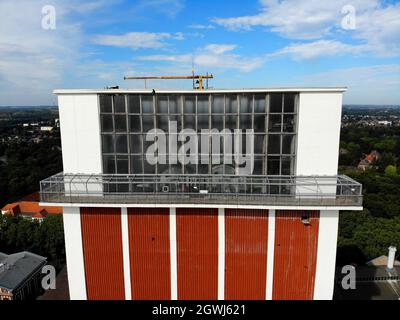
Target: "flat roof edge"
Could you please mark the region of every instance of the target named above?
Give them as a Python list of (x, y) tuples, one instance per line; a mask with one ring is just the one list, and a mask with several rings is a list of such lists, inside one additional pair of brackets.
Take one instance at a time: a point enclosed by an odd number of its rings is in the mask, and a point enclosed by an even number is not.
[[(343, 92), (347, 91), (347, 87), (277, 87), (275, 88), (252, 88), (230, 89), (207, 89), (203, 90), (185, 89), (154, 89), (156, 93), (205, 93), (243, 93), (247, 92), (251, 93), (264, 92), (322, 92)], [(88, 94), (111, 93), (153, 93), (153, 89), (126, 89), (120, 88), (122, 89), (56, 89), (52, 92), (57, 95), (72, 94)]]

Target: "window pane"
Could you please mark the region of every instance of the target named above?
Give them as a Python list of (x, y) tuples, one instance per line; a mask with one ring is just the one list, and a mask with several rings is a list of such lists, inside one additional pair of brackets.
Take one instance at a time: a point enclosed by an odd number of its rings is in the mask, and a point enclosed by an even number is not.
[(127, 174), (129, 173), (128, 162), (128, 157), (122, 156), (124, 157), (118, 156), (117, 157), (117, 174)]
[(269, 135), (268, 146), (268, 154), (280, 154), (280, 135)]
[(252, 115), (240, 114), (240, 120), (239, 125), (240, 129), (244, 130), (247, 129), (251, 129), (252, 127)]
[(184, 118), (184, 129), (195, 129), (195, 116), (193, 115), (185, 115)]
[(290, 113), (294, 113), (295, 111), (295, 94), (291, 94), (287, 93), (284, 96), (284, 112)]
[(226, 113), (237, 113), (238, 111), (238, 104), (237, 95), (226, 95)]
[(238, 116), (236, 115), (226, 115), (225, 118), (225, 127), (226, 129), (230, 129), (232, 132), (233, 133), (236, 128), (237, 130), (237, 120)]
[(181, 100), (180, 96), (176, 95), (170, 95), (169, 100), (169, 113), (176, 114), (178, 113), (179, 115), (181, 112)]
[(115, 115), (115, 131), (118, 132), (125, 132), (127, 131), (126, 122), (126, 116), (124, 115)]
[(143, 125), (143, 132), (146, 133), (151, 130), (154, 129), (154, 120), (153, 116), (149, 116), (147, 115), (142, 117)]
[(158, 96), (157, 99), (157, 113), (164, 113), (164, 114), (168, 113), (168, 97), (166, 96)]
[(265, 115), (254, 115), (254, 131), (257, 132), (265, 132)]
[(153, 165), (149, 164), (147, 160), (146, 161), (146, 157), (144, 160), (144, 174), (155, 174), (155, 169), (156, 169), (155, 165)]
[(134, 134), (136, 135), (130, 135), (130, 152), (138, 154), (142, 152), (142, 148), (141, 144), (142, 140), (142, 136), (138, 134)]
[(208, 172), (209, 166), (206, 164), (199, 164), (198, 167), (198, 174), (208, 174)]
[(186, 114), (187, 113), (195, 113), (195, 96), (184, 96), (184, 108), (183, 112)]
[(157, 115), (156, 120), (157, 120), (156, 127), (157, 129), (161, 129), (162, 130), (166, 133), (167, 133), (169, 129), (168, 122), (168, 115), (166, 114), (162, 115)]
[(125, 101), (125, 95), (115, 95), (114, 98), (114, 112), (117, 113), (124, 113), (126, 112)]
[(295, 153), (294, 136), (292, 135), (283, 135), (282, 138), (282, 154), (293, 154)]
[(157, 170), (158, 174), (168, 174), (169, 172), (169, 165), (167, 164), (158, 164), (157, 166)]
[(102, 152), (105, 153), (114, 153), (114, 136), (111, 134), (107, 134), (109, 135), (102, 135)]
[(240, 95), (240, 113), (252, 113), (252, 104), (253, 96), (251, 95)]
[(254, 100), (254, 113), (265, 113), (266, 105), (266, 96), (264, 95), (255, 95)]
[(274, 93), (270, 94), (270, 112), (273, 113), (281, 113), (282, 111), (282, 94), (280, 93)]
[(213, 99), (212, 112), (213, 113), (224, 113), (224, 95), (214, 95)]
[(132, 132), (139, 132), (141, 131), (140, 116), (138, 115), (133, 115), (129, 116), (129, 131)]
[(154, 113), (153, 96), (149, 95), (142, 95), (141, 100), (142, 98), (142, 107), (143, 113)]
[(115, 172), (115, 160), (114, 156), (103, 156), (103, 165), (104, 173), (107, 174), (114, 174)]
[(140, 96), (138, 95), (128, 95), (128, 112), (131, 113), (140, 113)]
[(282, 116), (280, 115), (269, 115), (269, 124), (268, 128), (269, 132), (281, 132), (281, 122)]
[(294, 132), (295, 130), (295, 116), (293, 115), (284, 115), (283, 118), (283, 131), (286, 132)]
[(205, 114), (209, 113), (209, 96), (207, 95), (198, 95), (197, 98), (197, 113), (201, 114)]
[(209, 129), (209, 116), (207, 115), (199, 115), (198, 118), (198, 126), (197, 128), (199, 132), (203, 129)]
[(258, 175), (264, 174), (263, 173), (263, 166), (264, 158), (262, 157), (255, 157), (254, 160), (254, 165), (253, 174)]
[(221, 115), (213, 115), (211, 118), (212, 126), (211, 124), (212, 129), (218, 129), (219, 131), (223, 130), (224, 121), (224, 117)]
[(254, 138), (254, 153), (257, 154), (264, 154), (265, 152), (265, 148), (264, 137), (266, 136), (262, 135), (255, 135)]
[(130, 157), (131, 164), (131, 168), (132, 174), (141, 174), (143, 173), (142, 166), (142, 156), (137, 156), (135, 155)]
[(112, 115), (101, 115), (101, 122), (102, 132), (113, 132), (113, 120)]
[(100, 105), (100, 111), (103, 113), (112, 113), (112, 96), (110, 95), (99, 95)]
[(116, 153), (126, 153), (128, 152), (127, 145), (127, 135), (116, 135)]
[(293, 174), (292, 165), (293, 161), (291, 160), (294, 158), (288, 157), (282, 157), (282, 170), (281, 174), (284, 175), (289, 175)]
[(278, 157), (268, 157), (267, 170), (267, 174), (270, 175), (279, 175), (280, 173), (280, 158)]

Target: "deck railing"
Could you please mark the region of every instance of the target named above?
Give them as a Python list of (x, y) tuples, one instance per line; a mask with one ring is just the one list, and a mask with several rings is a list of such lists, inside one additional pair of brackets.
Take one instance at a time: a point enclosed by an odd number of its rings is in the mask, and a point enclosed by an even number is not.
[(41, 201), (49, 203), (70, 203), (141, 204), (223, 204), (246, 205), (283, 205), (306, 206), (362, 206), (362, 185), (345, 175), (331, 176), (263, 176), (203, 175), (116, 175), (95, 174), (91, 175), (59, 173), (40, 182)]

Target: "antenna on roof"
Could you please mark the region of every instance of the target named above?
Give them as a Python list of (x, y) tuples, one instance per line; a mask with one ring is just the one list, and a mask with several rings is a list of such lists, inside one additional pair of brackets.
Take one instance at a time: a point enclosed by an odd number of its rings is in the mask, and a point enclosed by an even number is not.
[(206, 79), (206, 89), (208, 89), (208, 79), (212, 79), (214, 78), (213, 74), (209, 74), (208, 71), (206, 75), (198, 75), (194, 74), (194, 70), (193, 69), (193, 74), (189, 76), (126, 76), (125, 75), (124, 80), (145, 80), (145, 85), (147, 88), (147, 80), (163, 80), (184, 79), (193, 79), (193, 89), (204, 90), (203, 80)]

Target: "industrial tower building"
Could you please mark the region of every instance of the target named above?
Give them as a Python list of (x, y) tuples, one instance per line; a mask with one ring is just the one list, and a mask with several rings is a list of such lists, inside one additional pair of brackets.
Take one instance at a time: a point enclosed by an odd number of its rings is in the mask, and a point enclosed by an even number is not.
[(343, 88), (278, 88), (271, 89), (215, 90), (57, 90), (59, 105), (64, 171), (41, 182), (41, 201), (42, 205), (63, 206), (70, 298), (77, 299), (332, 299), (333, 294), (339, 210), (362, 210), (362, 186), (348, 177), (338, 174), (338, 157)]

